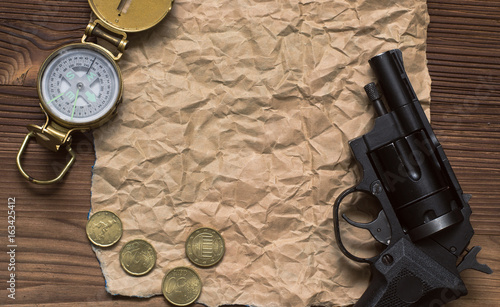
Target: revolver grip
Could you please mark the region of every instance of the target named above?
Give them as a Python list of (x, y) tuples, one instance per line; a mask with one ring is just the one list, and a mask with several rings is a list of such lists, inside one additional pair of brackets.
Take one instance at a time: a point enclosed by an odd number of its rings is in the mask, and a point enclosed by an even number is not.
[(410, 307), (439, 307), (468, 293), (458, 271), (452, 272), (442, 266), (406, 239), (404, 238), (391, 245), (371, 264), (372, 274), (372, 279), (368, 288), (354, 307)]

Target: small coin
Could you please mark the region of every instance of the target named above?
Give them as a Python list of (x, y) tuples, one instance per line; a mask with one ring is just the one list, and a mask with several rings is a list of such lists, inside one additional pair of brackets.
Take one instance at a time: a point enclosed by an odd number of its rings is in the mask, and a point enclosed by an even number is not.
[(153, 268), (156, 262), (156, 252), (152, 245), (145, 241), (140, 239), (136, 239), (129, 242), (124, 245), (121, 250), (119, 258), (122, 268), (128, 273), (135, 276), (138, 276), (146, 274)]
[(192, 304), (200, 295), (202, 287), (201, 279), (195, 271), (187, 267), (176, 267), (168, 272), (164, 277), (162, 283), (162, 292), (166, 299), (171, 303), (178, 306), (186, 306)]
[(121, 238), (122, 234), (122, 224), (120, 219), (113, 213), (109, 211), (100, 211), (93, 214), (89, 219), (86, 226), (86, 230), (87, 236), (92, 243), (98, 246), (103, 247), (108, 247), (116, 243)]
[(203, 227), (196, 230), (188, 237), (185, 247), (187, 257), (196, 265), (203, 267), (208, 267), (217, 264), (222, 258), (225, 252), (225, 246), (224, 241), (220, 233), (213, 229), (207, 227)]

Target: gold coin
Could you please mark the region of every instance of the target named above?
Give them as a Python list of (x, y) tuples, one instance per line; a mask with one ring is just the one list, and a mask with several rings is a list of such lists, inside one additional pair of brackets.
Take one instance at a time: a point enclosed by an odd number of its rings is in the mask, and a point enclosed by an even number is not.
[(166, 299), (171, 303), (178, 306), (186, 306), (192, 304), (200, 295), (202, 287), (201, 279), (195, 271), (187, 267), (176, 267), (168, 272), (164, 277), (162, 283), (162, 292)]
[(140, 239), (136, 239), (129, 242), (124, 245), (121, 250), (119, 258), (122, 268), (128, 273), (135, 276), (138, 276), (146, 274), (153, 268), (156, 262), (156, 252), (152, 245), (145, 241)]
[(221, 260), (225, 251), (225, 246), (224, 241), (220, 233), (213, 229), (207, 227), (203, 227), (194, 231), (188, 238), (185, 245), (186, 253), (187, 257), (196, 265), (203, 267), (213, 266)]
[(113, 213), (109, 211), (100, 211), (93, 214), (89, 219), (86, 226), (86, 230), (87, 236), (92, 243), (98, 246), (103, 247), (108, 247), (116, 243), (121, 238), (122, 234), (122, 224), (120, 219)]

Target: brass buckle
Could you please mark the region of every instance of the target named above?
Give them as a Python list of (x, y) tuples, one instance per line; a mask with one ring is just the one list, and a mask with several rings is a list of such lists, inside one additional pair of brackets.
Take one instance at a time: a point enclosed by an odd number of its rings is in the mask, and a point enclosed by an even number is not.
[[(64, 134), (59, 131), (55, 132), (52, 126), (42, 127), (31, 125), (27, 127), (30, 131), (26, 136), (17, 154), (16, 161), (18, 168), (23, 177), (32, 183), (45, 185), (55, 183), (61, 180), (68, 171), (74, 162), (76, 157), (75, 153), (70, 146), (71, 142), (70, 131)], [(71, 158), (64, 168), (57, 177), (49, 180), (42, 180), (36, 179), (26, 173), (21, 163), (21, 156), (23, 155), (29, 141), (32, 137), (36, 138), (38, 143), (51, 150), (57, 152), (63, 144), (65, 146), (66, 150), (71, 156)]]

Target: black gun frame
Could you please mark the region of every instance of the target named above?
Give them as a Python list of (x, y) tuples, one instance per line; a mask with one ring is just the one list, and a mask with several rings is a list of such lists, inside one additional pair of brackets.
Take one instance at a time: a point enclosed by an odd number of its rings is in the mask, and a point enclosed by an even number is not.
[[(475, 258), (481, 247), (473, 247), (457, 267), (457, 260), (465, 251), (474, 233), (470, 221), (471, 210), (468, 202), (471, 195), (464, 194), (448, 160), (429, 123), (404, 69), (401, 51), (396, 49), (375, 56), (369, 62), (378, 80), (390, 111), (387, 110), (374, 83), (368, 84), (365, 89), (378, 114), (372, 131), (349, 142), (353, 155), (363, 168), (363, 178), (358, 184), (340, 194), (334, 205), (334, 227), (337, 244), (344, 255), (355, 261), (369, 263), (372, 270), (372, 280), (369, 287), (355, 306), (439, 306), (468, 293), (459, 273), (469, 268), (491, 274), (490, 268), (477, 262)], [(352, 254), (345, 248), (340, 234), (339, 217), (339, 205), (347, 195), (360, 191), (376, 196), (382, 208), (377, 219), (370, 223), (357, 223), (344, 216), (345, 220), (352, 225), (369, 230), (376, 240), (388, 246), (380, 255), (370, 258), (361, 258)]]

